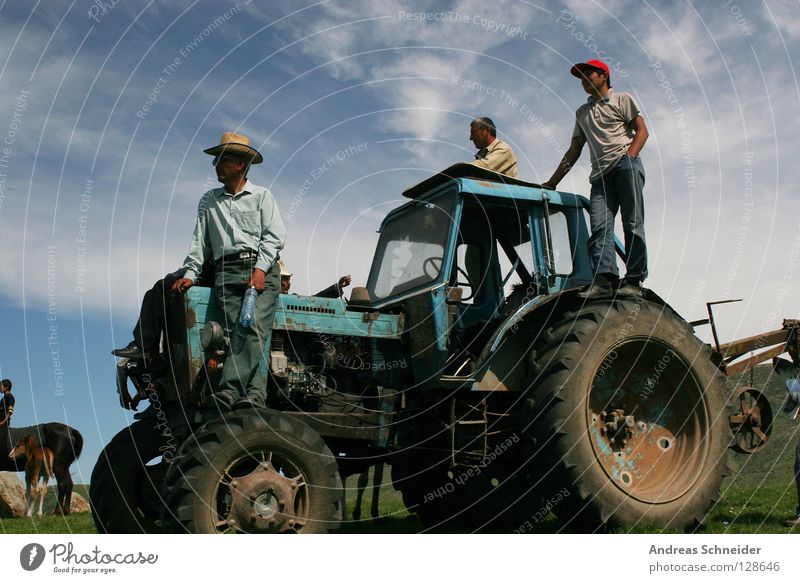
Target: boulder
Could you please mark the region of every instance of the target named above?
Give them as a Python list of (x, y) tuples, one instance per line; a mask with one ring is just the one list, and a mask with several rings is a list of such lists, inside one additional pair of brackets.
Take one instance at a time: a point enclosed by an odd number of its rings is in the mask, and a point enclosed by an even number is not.
[(0, 518), (7, 518), (24, 516), (25, 510), (24, 487), (17, 474), (13, 472), (0, 472)]
[[(25, 516), (25, 491), (21, 476), (13, 472), (0, 472), (0, 518), (9, 518)], [(44, 514), (53, 514), (55, 510), (57, 490), (55, 481), (51, 481), (45, 498), (44, 509)], [(89, 502), (79, 494), (73, 492), (71, 500), (71, 513), (89, 512), (91, 510)]]
[(71, 504), (70, 508), (71, 514), (86, 512), (88, 512), (91, 510), (89, 502), (79, 494), (73, 492), (71, 499)]

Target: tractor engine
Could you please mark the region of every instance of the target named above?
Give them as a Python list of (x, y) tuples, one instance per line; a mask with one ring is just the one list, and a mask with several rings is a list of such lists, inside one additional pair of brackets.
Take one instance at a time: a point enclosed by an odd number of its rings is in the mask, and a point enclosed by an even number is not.
[(279, 403), (290, 403), (306, 411), (340, 411), (343, 405), (354, 404), (360, 400), (369, 376), (370, 366), (369, 352), (359, 338), (278, 331), (274, 331), (270, 353), (270, 371), (269, 398)]

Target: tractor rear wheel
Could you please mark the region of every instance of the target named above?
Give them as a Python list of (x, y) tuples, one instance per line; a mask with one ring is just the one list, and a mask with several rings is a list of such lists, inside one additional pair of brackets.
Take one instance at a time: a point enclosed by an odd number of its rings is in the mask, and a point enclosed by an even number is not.
[(320, 533), (338, 527), (341, 517), (342, 484), (336, 460), (320, 435), (301, 421), (278, 411), (259, 410), (233, 413), (204, 425), (184, 443), (166, 478), (169, 488), (167, 500), (177, 522), (177, 530), (198, 533)]
[(169, 449), (165, 439), (152, 420), (144, 420), (136, 422), (119, 432), (102, 451), (92, 472), (89, 493), (93, 519), (98, 532), (113, 534), (144, 533), (167, 533), (166, 522), (161, 519), (163, 504), (161, 489), (166, 471), (163, 457)]
[(568, 314), (546, 331), (529, 357), (533, 399), (528, 400), (537, 450), (537, 466), (541, 472), (535, 479), (555, 490), (565, 487), (553, 511), (566, 522), (566, 528), (587, 531), (644, 524), (673, 529), (687, 529), (702, 521), (711, 504), (719, 498), (719, 487), (726, 470), (726, 453), (730, 441), (725, 406), (725, 386), (722, 376), (710, 360), (709, 349), (696, 338), (691, 327), (667, 307), (640, 298), (590, 303)]

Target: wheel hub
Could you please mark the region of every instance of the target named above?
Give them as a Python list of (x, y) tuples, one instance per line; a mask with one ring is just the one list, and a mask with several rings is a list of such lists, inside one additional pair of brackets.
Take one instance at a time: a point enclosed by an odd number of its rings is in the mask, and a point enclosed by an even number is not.
[(700, 477), (699, 470), (709, 448), (706, 432), (709, 425), (708, 413), (702, 405), (702, 388), (692, 373), (692, 366), (664, 344), (651, 338), (631, 338), (617, 345), (597, 370), (586, 402), (588, 433), (596, 459), (614, 485), (630, 496), (647, 503), (662, 503), (674, 500), (687, 492)]
[(600, 414), (600, 420), (603, 426), (600, 430), (601, 434), (607, 438), (615, 451), (621, 451), (626, 445), (629, 439), (634, 438), (634, 429), (636, 422), (634, 415), (626, 415), (625, 409), (614, 409), (609, 413), (603, 410)]
[(252, 533), (277, 533), (295, 529), (301, 522), (294, 513), (296, 496), (301, 485), (298, 480), (286, 477), (276, 470), (270, 462), (263, 462), (249, 474), (231, 481), (230, 486), (232, 498), (228, 522), (237, 529)]

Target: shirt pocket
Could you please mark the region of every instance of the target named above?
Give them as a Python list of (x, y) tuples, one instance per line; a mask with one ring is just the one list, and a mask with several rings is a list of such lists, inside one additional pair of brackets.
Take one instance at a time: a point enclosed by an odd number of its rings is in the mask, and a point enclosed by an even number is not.
[(259, 211), (235, 211), (232, 215), (237, 227), (243, 232), (256, 238), (260, 238), (261, 228), (261, 217)]

